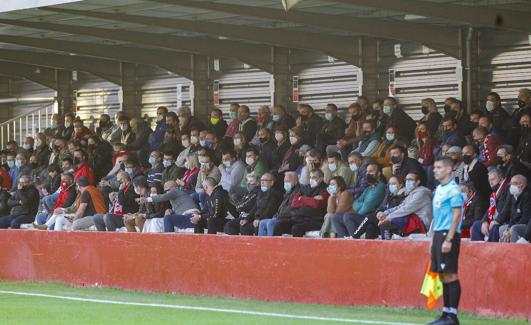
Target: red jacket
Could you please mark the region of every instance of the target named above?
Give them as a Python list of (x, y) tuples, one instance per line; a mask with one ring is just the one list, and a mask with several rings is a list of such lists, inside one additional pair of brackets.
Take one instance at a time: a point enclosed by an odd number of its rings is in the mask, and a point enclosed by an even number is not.
[(2, 179), (0, 186), (3, 188), (11, 189), (12, 185), (11, 179), (8, 173), (4, 168), (0, 168), (0, 176)]
[(92, 170), (86, 162), (83, 162), (77, 169), (74, 173), (74, 181), (77, 181), (78, 178), (82, 176), (87, 176), (89, 181), (89, 185), (94, 185), (94, 174)]
[(52, 213), (58, 208), (65, 208), (71, 206), (75, 200), (76, 196), (76, 192), (74, 187), (74, 183), (68, 187), (66, 189), (61, 187), (61, 191), (59, 193), (58, 198), (55, 205), (53, 209), (53, 210), (49, 212)]
[(504, 144), (504, 141), (497, 137), (489, 134), (485, 138), (482, 144), (481, 143), (484, 155), (484, 159), (481, 162), (485, 167), (496, 166), (497, 146)]

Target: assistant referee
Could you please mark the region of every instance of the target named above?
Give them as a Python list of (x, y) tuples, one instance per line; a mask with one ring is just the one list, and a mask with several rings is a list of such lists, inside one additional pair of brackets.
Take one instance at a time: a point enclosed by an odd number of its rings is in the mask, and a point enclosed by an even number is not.
[(443, 294), (444, 306), (442, 315), (436, 320), (429, 323), (429, 325), (450, 325), (459, 324), (457, 313), (461, 291), (460, 283), (457, 276), (458, 268), (458, 259), (460, 247), (461, 217), (461, 210), (464, 200), (460, 188), (452, 177), (453, 161), (448, 157), (437, 158), (434, 164), (434, 176), (440, 183), (435, 192), (433, 199), (433, 220), (431, 226), (433, 233), (433, 239), (431, 243), (431, 271), (439, 273), (443, 286)]

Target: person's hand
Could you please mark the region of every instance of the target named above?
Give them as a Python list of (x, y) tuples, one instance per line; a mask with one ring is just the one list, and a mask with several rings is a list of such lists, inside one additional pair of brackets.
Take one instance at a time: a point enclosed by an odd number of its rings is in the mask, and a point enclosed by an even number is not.
[(177, 179), (176, 181), (177, 185), (182, 186), (184, 186), (185, 182), (180, 179)]
[(301, 127), (302, 125), (302, 117), (300, 116), (299, 115), (296, 119), (296, 125), (297, 127)]
[(64, 214), (64, 209), (62, 208), (58, 208), (54, 210), (54, 214)]
[(423, 164), (424, 160), (423, 158), (418, 158), (418, 162), (421, 164)]
[(400, 169), (401, 165), (399, 164), (393, 164), (392, 167), (392, 173), (395, 174), (396, 174), (399, 169)]
[(124, 214), (124, 220), (131, 220), (135, 218), (134, 215), (130, 214)]
[(247, 219), (243, 219), (241, 220), (240, 221), (240, 226), (242, 226), (248, 223), (249, 221)]
[(218, 167), (218, 169), (221, 171), (219, 172), (225, 173), (225, 168), (224, 164), (220, 164)]
[(192, 222), (190, 223), (196, 224), (198, 223), (201, 218), (202, 217), (198, 214), (193, 214), (190, 220)]
[(442, 253), (449, 253), (451, 250), (452, 246), (452, 242), (447, 241), (445, 240), (442, 245), (441, 248)]
[(253, 222), (253, 226), (256, 228), (258, 228), (260, 221), (261, 220), (255, 219)]
[(510, 230), (508, 227), (504, 232), (502, 236), (502, 240), (500, 241), (505, 242), (510, 242)]
[(347, 144), (345, 140), (343, 139), (339, 139), (338, 141), (337, 139), (336, 146), (341, 149), (342, 148), (346, 147)]
[(172, 215), (173, 213), (174, 212), (170, 209), (166, 209), (165, 211), (165, 215)]
[(316, 200), (323, 200), (323, 197), (320, 195), (318, 195), (313, 198)]
[(490, 228), (488, 223), (487, 222), (483, 222), (481, 226), (481, 232), (484, 236), (488, 236)]
[(376, 218), (380, 221), (381, 221), (386, 218), (385, 217), (385, 216), (383, 212), (381, 211), (376, 214)]
[(499, 225), (499, 223), (497, 221), (493, 220), (490, 224), (488, 229), (489, 229), (490, 232), (495, 225)]

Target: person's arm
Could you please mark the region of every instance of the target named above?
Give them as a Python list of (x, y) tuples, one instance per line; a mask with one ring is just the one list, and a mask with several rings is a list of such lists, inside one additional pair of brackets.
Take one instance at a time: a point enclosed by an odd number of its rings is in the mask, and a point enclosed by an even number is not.
[(335, 213), (336, 211), (336, 196), (330, 195), (328, 199), (327, 206), (327, 213)]
[(245, 169), (242, 164), (238, 163), (232, 170), (230, 174), (230, 182), (231, 184), (229, 193), (234, 193), (238, 191), (238, 190), (241, 186), (240, 185), (244, 175)]
[(455, 208), (452, 208), (452, 222), (448, 233), (445, 240), (444, 241), (441, 249), (443, 253), (449, 253), (451, 250), (452, 243), (451, 241), (454, 237), (456, 232), (457, 226), (459, 222), (461, 215), (461, 208), (457, 207), (453, 207)]
[(157, 203), (162, 202), (167, 202), (176, 199), (178, 195), (178, 192), (174, 190), (171, 190), (167, 192), (162, 194), (154, 195), (156, 196), (146, 198), (146, 201), (149, 202)]
[(379, 141), (375, 139), (375, 140), (370, 141), (365, 150), (361, 153), (363, 157), (366, 157), (372, 155), (373, 152), (375, 151), (379, 144)]
[(75, 221), (82, 218), (86, 209), (88, 205), (88, 203), (80, 203), (80, 204), (73, 218), (73, 221)]
[(386, 220), (390, 220), (395, 218), (400, 217), (406, 216), (416, 212), (424, 205), (423, 199), (427, 198), (422, 192), (418, 191), (409, 194), (402, 203), (395, 207), (387, 210), (383, 212), (386, 217)]
[(379, 183), (374, 189), (374, 190), (369, 193), (368, 194), (365, 199), (362, 206), (357, 212), (359, 214), (364, 215), (373, 211), (377, 208), (377, 207), (382, 201), (385, 195), (385, 186), (383, 183)]
[(331, 213), (338, 212), (343, 212), (350, 211), (352, 208), (353, 197), (351, 193), (345, 191), (339, 196), (339, 201), (335, 209), (336, 210)]

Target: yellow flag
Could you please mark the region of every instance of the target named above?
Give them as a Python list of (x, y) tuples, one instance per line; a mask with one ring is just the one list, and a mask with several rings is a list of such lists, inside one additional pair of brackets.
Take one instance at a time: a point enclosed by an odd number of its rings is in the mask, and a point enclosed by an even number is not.
[(431, 272), (431, 260), (428, 264), (428, 267), (426, 273), (420, 292), (423, 296), (424, 294), (427, 298), (427, 308), (430, 310), (434, 308), (436, 304), (437, 300), (443, 293), (443, 288), (442, 283), (439, 276), (439, 273)]

